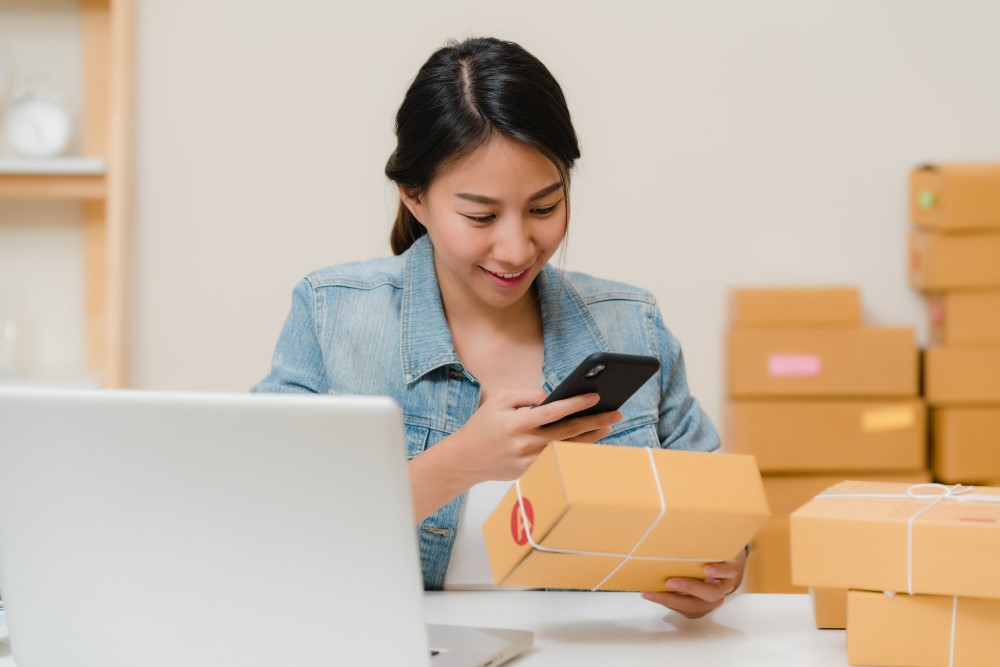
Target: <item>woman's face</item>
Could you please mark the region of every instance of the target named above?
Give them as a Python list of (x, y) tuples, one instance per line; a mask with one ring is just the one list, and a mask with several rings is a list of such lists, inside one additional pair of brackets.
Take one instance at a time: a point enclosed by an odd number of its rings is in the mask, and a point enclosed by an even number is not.
[(403, 200), (417, 219), (424, 225), (433, 243), (438, 279), (446, 305), (505, 309), (528, 297), (534, 278), (554, 253), (565, 235), (567, 198), (556, 167), (537, 150), (498, 136), (463, 159), (445, 167), (432, 183), (423, 197), (416, 199), (403, 194)]

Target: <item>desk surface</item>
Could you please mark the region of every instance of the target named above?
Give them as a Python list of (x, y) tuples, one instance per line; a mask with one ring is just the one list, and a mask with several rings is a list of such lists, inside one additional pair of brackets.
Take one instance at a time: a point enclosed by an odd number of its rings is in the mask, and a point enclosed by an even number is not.
[[(544, 592), (497, 592), (428, 593), (424, 599), (428, 622), (530, 629), (535, 633), (534, 648), (510, 663), (511, 667), (627, 664), (631, 667), (672, 665), (716, 667), (846, 667), (844, 631), (815, 630), (808, 595), (735, 595), (722, 608), (707, 618), (693, 621), (668, 612), (633, 593)], [(7, 644), (0, 642), (0, 667), (15, 667)]]
[(602, 665), (712, 667), (738, 666), (743, 667), (847, 667), (844, 630), (816, 630), (808, 595), (735, 595), (723, 607), (704, 619), (690, 620), (647, 601), (634, 593), (538, 592), (429, 592), (424, 599), (428, 622), (520, 628), (535, 632), (534, 648), (509, 664), (513, 667), (574, 665)]

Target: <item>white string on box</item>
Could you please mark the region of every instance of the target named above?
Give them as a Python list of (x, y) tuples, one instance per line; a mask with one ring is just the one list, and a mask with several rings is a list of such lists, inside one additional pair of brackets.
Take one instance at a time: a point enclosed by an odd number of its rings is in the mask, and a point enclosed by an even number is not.
[[(950, 486), (938, 483), (921, 483), (909, 486), (905, 494), (851, 493), (820, 493), (814, 498), (882, 498), (931, 500), (930, 503), (912, 515), (907, 522), (907, 591), (910, 595), (914, 594), (912, 582), (913, 574), (913, 526), (916, 519), (944, 500), (954, 500), (960, 502), (987, 502), (1000, 503), (1000, 496), (969, 493), (976, 487), (957, 484)], [(943, 493), (920, 493), (919, 489), (926, 489), (941, 490)]]
[[(949, 655), (948, 667), (953, 667), (954, 663), (955, 641), (957, 621), (957, 615), (958, 597), (957, 595), (953, 597), (950, 634)], [(890, 599), (896, 596), (895, 592), (890, 591), (883, 591), (883, 594)]]
[(542, 546), (536, 543), (531, 533), (532, 526), (527, 517), (520, 486), (520, 479), (515, 480), (514, 486), (527, 542), (535, 550), (544, 552), (574, 555), (602, 556), (622, 559), (603, 580), (590, 590), (594, 591), (599, 590), (614, 574), (630, 560), (676, 561), (693, 562), (712, 562), (716, 559), (698, 558), (635, 556), (635, 552), (665, 514), (666, 506), (662, 488), (657, 473), (651, 448), (646, 448), (657, 489), (660, 503), (660, 512), (647, 529), (627, 554), (553, 548)]

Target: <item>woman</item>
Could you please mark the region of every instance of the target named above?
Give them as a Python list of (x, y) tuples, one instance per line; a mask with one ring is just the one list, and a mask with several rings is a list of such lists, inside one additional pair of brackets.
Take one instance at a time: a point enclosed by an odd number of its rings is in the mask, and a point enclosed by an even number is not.
[[(437, 50), (418, 72), (396, 116), (397, 145), (384, 172), (399, 187), (400, 206), (390, 240), (395, 256), (320, 270), (304, 279), (294, 290), (292, 310), (277, 345), (271, 373), (254, 391), (391, 395), (403, 409), (414, 510), (426, 589), (480, 588), (492, 585), (480, 524), (546, 443), (556, 439), (708, 451), (718, 448), (718, 435), (696, 401), (689, 396), (679, 344), (665, 327), (651, 294), (640, 289), (550, 267), (548, 262), (566, 235), (569, 213), (569, 173), (580, 153), (562, 90), (544, 65), (516, 44), (492, 39), (472, 39)], [(619, 411), (558, 421), (598, 402), (595, 393), (535, 407), (587, 355), (597, 350), (656, 355), (662, 370)], [(705, 580), (671, 579), (666, 591), (643, 596), (693, 618), (717, 608), (743, 577), (744, 553), (709, 567)]]

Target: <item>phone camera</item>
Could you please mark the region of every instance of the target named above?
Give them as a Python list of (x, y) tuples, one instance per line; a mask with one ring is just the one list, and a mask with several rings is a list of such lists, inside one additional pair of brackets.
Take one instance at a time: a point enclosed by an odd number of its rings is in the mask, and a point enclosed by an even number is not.
[(596, 377), (602, 373), (607, 367), (603, 364), (597, 364), (587, 371), (584, 377), (590, 379)]

